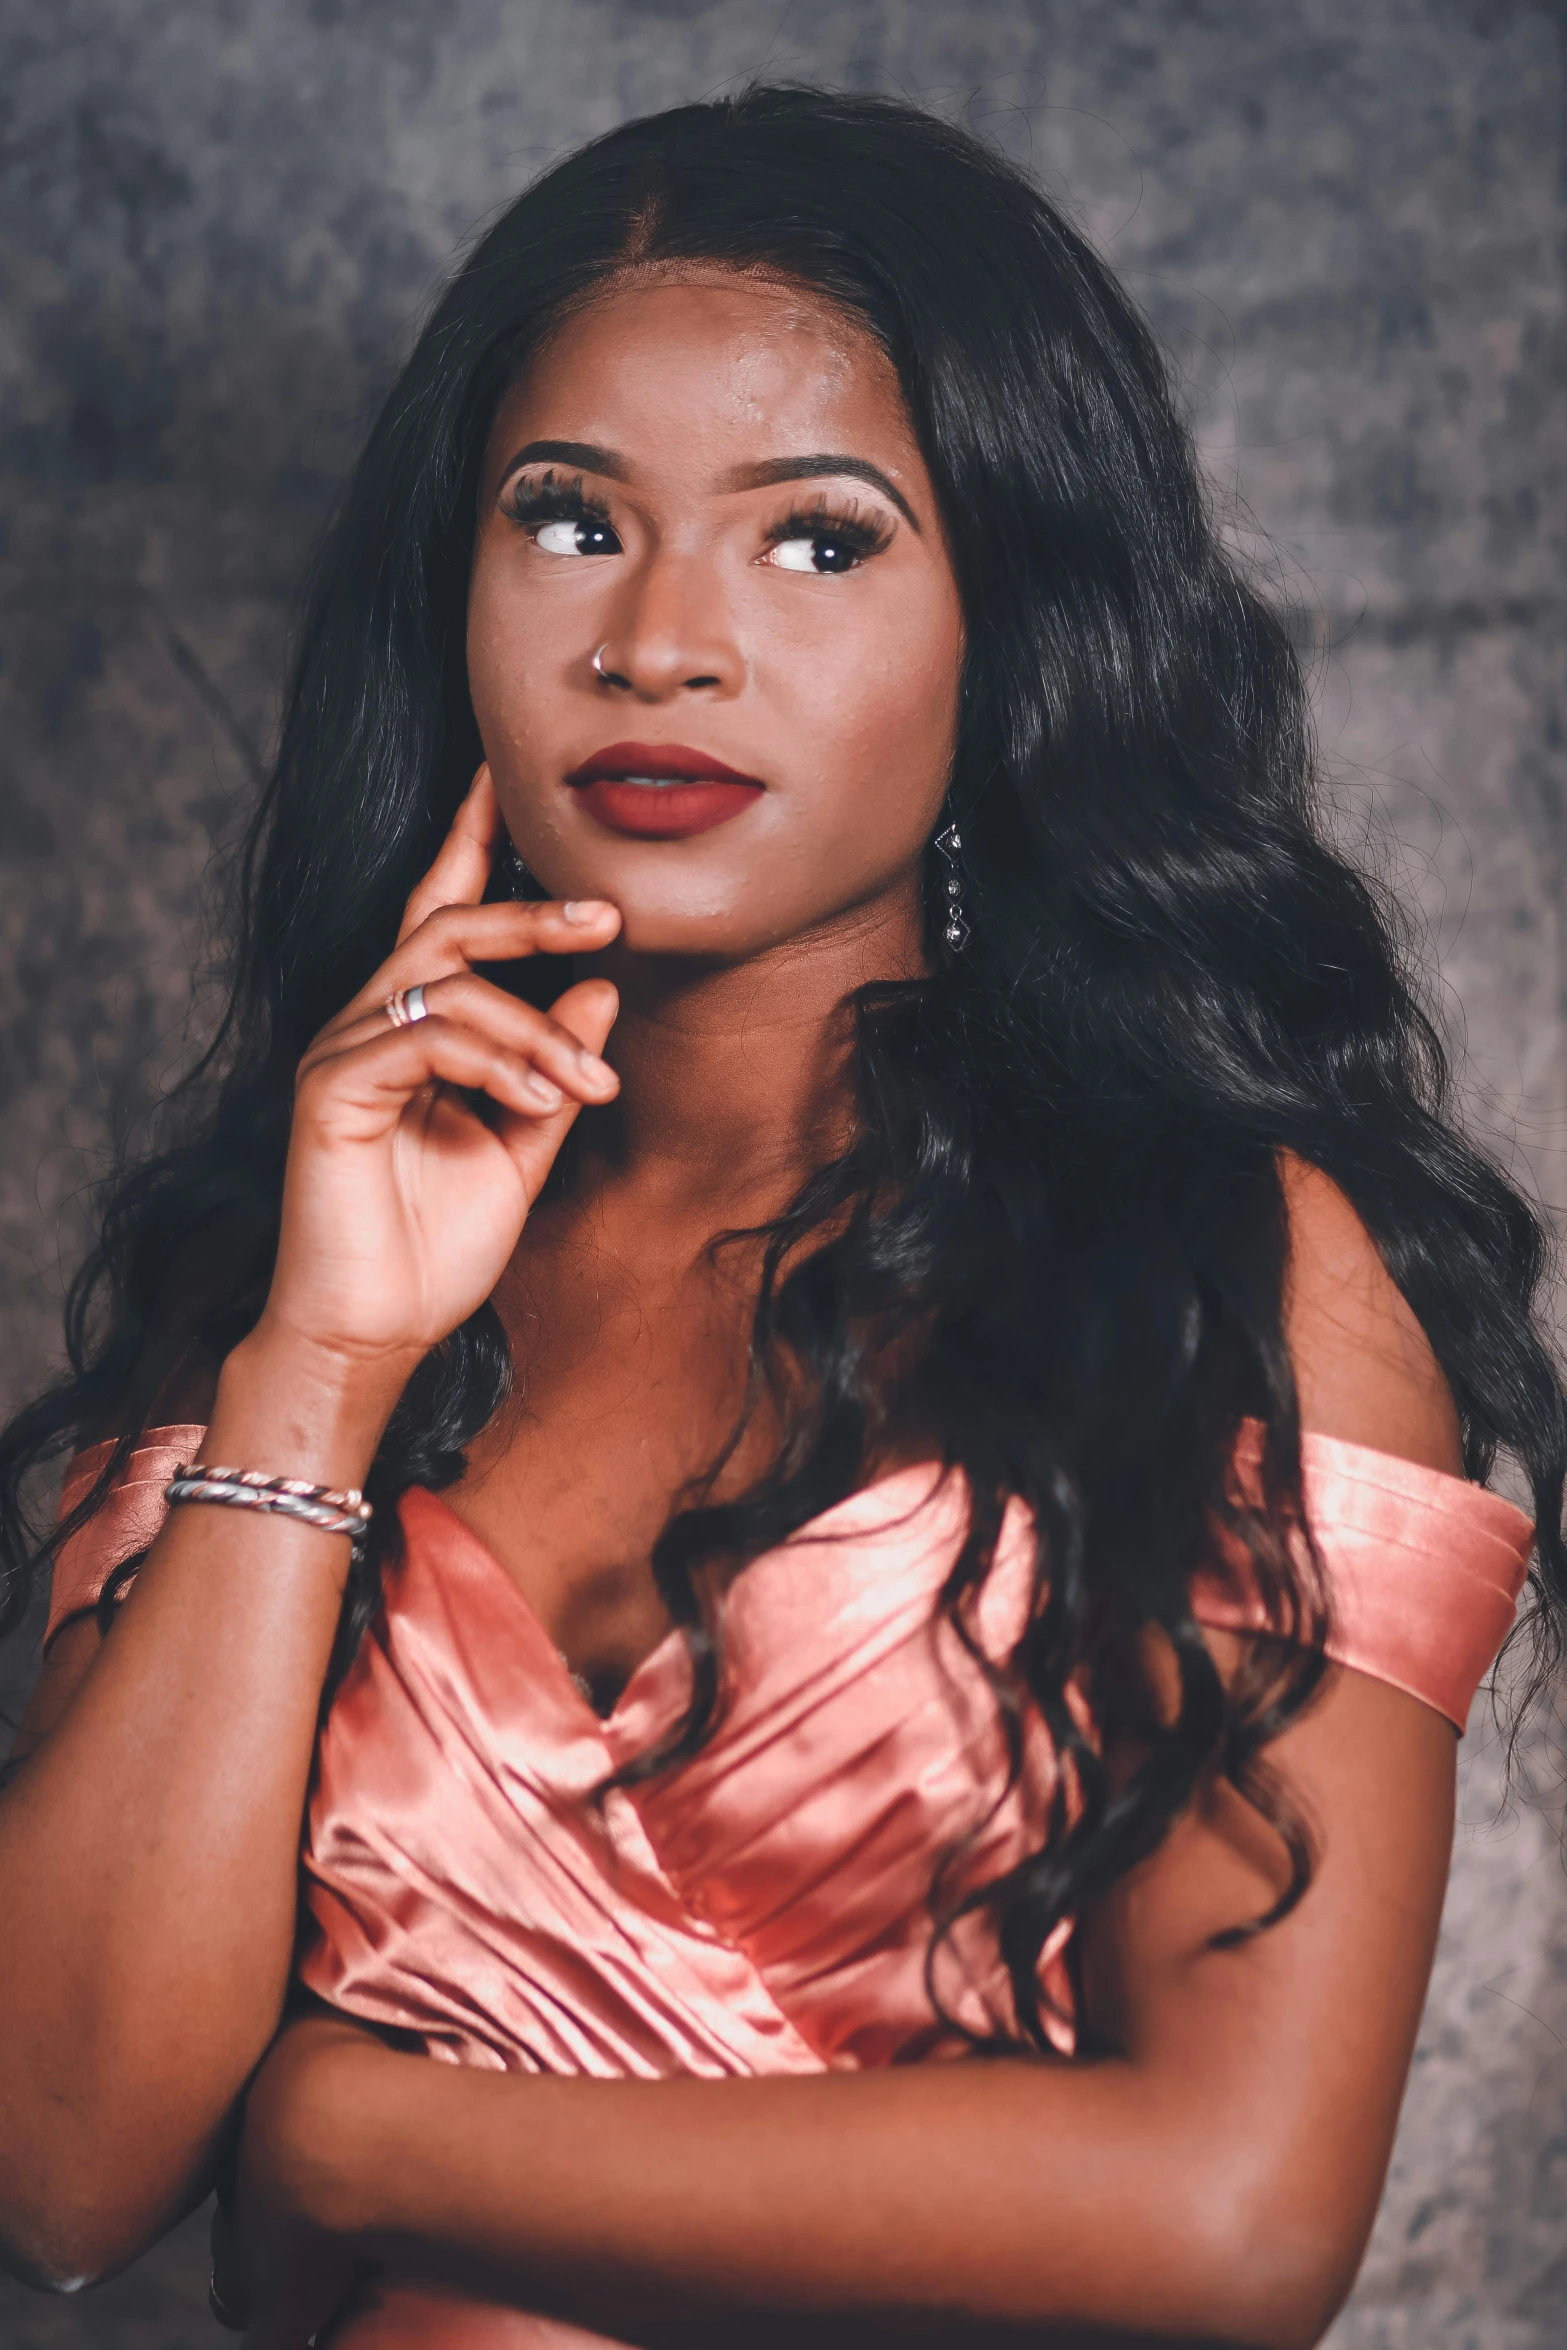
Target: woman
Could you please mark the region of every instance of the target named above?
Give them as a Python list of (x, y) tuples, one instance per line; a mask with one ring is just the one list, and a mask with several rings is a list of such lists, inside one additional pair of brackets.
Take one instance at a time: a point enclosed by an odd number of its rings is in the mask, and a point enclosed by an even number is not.
[(902, 106), (770, 89), (623, 128), (550, 172), (487, 235), (436, 311), (376, 427), (319, 567), (274, 781), (254, 839), (236, 993), (205, 1115), (116, 1194), (73, 1318), (73, 1377), (8, 1434), (12, 1555), (22, 1472), (71, 1443), (48, 1659), (0, 1813), (7, 1883), (0, 2231), (24, 2272), (63, 2285), (123, 2262), (209, 2187), (246, 2084), (239, 2218), (215, 2287), (266, 2343), (339, 2343), (1015, 2336), (1312, 2343), (1348, 2289), (1376, 2206), (1426, 1982), (1450, 1849), (1456, 1725), (1511, 1621), (1531, 1529), (1478, 1483), (1505, 1446), (1534, 1487), (1542, 1660), (1562, 1601), (1563, 1397), (1529, 1317), (1542, 1243), (1526, 1207), (1442, 1119), (1442, 1067), (1369, 893), (1315, 830), (1303, 689), (1284, 635), (1223, 557), (1152, 341), (1103, 267), (1031, 187), (966, 137)]

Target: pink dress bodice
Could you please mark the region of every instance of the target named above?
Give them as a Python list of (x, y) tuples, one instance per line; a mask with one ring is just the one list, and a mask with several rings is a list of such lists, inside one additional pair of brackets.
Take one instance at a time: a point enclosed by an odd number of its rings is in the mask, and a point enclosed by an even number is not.
[[(726, 1703), (698, 1754), (649, 1782), (604, 1790), (609, 1775), (660, 1744), (680, 1718), (691, 1686), (684, 1640), (673, 1633), (643, 1661), (607, 1718), (594, 1712), (511, 1575), (437, 1495), (416, 1489), (402, 1499), (403, 1552), (322, 1731), (305, 1845), (304, 1983), (350, 2014), (413, 2033), (439, 2061), (600, 2077), (806, 2073), (943, 2057), (963, 2044), (937, 2023), (925, 1983), (933, 1871), (954, 1854), (948, 1891), (990, 1879), (1039, 1844), (1057, 1767), (1036, 1721), (1020, 1781), (1010, 1789), (993, 1699), (935, 1602), (962, 1534), (961, 1487), (917, 1466), (872, 1484), (745, 1569), (725, 1598)], [(1303, 1449), (1307, 1511), (1332, 1594), (1335, 1659), (1406, 1689), (1462, 1727), (1475, 1689), (1512, 1621), (1533, 1529), (1506, 1501), (1459, 1480), (1332, 1439), (1308, 1435)], [(395, 2286), (366, 2294), (331, 2340), (361, 2350), (450, 2343), (466, 2350), (515, 2350), (596, 2339), (555, 2321)], [(59, 1561), (52, 1625), (89, 1603), (109, 1566), (156, 1531), (151, 1490), (198, 1450), (200, 1430), (155, 1431), (129, 1478)], [(982, 1649), (1000, 1658), (1019, 1636), (1028, 1600), (1031, 1545), (1024, 1513), (1014, 1504), (970, 1626)], [(977, 1922), (944, 1959), (937, 1979), (947, 2010), (979, 2030), (1011, 2018), (1006, 1975)], [(1069, 2051), (1073, 2027), (1063, 1928), (1041, 1960), (1052, 2038)], [(1218, 1575), (1199, 1579), (1193, 1603), (1203, 1621), (1239, 1629), (1260, 1621), (1256, 1608)], [(94, 1471), (84, 1455), (65, 1503)], [(114, 1536), (118, 1507), (138, 1540)]]

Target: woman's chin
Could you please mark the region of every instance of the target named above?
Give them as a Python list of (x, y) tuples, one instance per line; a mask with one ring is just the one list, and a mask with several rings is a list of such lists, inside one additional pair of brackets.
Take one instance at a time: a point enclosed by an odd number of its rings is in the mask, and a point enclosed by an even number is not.
[(622, 915), (622, 930), (605, 960), (605, 967), (628, 958), (672, 964), (730, 965), (746, 961), (773, 943), (770, 937), (726, 912), (694, 913), (688, 904), (678, 909), (640, 906), (615, 898)]

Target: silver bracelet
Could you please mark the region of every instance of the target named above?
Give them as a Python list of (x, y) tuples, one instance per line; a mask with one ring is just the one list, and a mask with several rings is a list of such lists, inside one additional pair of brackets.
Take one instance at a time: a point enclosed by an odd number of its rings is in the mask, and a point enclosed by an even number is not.
[(290, 1517), (323, 1531), (349, 1535), (356, 1559), (362, 1554), (373, 1511), (358, 1488), (333, 1489), (296, 1479), (269, 1476), (263, 1472), (218, 1465), (194, 1464), (179, 1469), (164, 1491), (168, 1503), (196, 1502), (238, 1507)]

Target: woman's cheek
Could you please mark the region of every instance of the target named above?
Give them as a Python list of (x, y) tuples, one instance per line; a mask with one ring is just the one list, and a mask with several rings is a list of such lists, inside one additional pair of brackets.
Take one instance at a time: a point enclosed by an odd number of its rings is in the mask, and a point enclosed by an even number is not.
[(561, 700), (556, 681), (559, 665), (547, 618), (531, 608), (537, 600), (491, 591), (474, 595), (470, 603), (467, 642), (467, 660), (470, 697), (487, 757), (517, 772), (513, 779), (521, 782), (549, 749), (549, 713)]
[(833, 655), (830, 691), (842, 779), (886, 804), (884, 815), (912, 851), (926, 839), (946, 793), (955, 743), (961, 663), (961, 635), (940, 613), (913, 599), (909, 607), (886, 616), (885, 625), (873, 632), (865, 629)]

